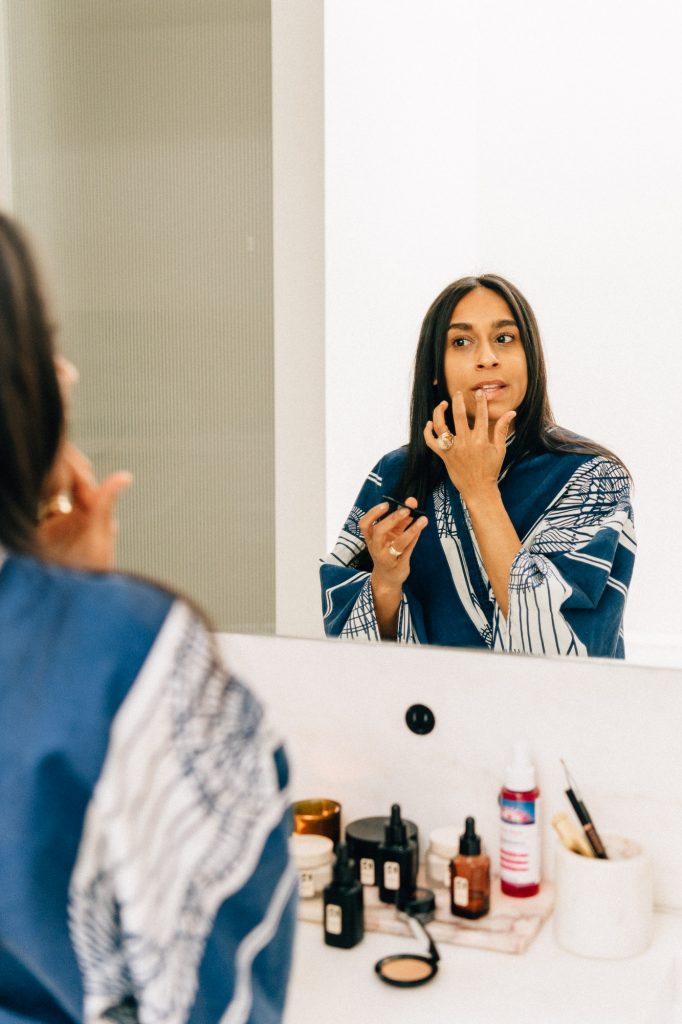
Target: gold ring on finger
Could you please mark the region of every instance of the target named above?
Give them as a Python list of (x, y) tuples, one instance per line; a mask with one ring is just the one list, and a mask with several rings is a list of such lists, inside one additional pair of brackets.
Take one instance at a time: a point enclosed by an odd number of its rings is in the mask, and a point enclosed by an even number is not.
[(60, 492), (41, 504), (39, 511), (39, 520), (41, 521), (52, 516), (59, 514), (70, 514), (73, 510), (73, 505), (69, 496), (65, 492)]
[(454, 441), (454, 435), (448, 431), (444, 431), (437, 439), (438, 447), (443, 451), (447, 451), (452, 448)]
[(401, 556), (402, 552), (398, 550), (391, 543), (387, 550), (390, 555), (396, 558), (398, 558)]

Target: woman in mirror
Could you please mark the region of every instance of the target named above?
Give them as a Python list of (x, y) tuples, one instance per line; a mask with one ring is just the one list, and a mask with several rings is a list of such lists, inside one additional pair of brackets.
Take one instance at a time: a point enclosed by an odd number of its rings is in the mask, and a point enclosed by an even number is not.
[(548, 398), (544, 358), (537, 323), (529, 303), (515, 286), (497, 275), (461, 278), (443, 290), (426, 313), (416, 353), (409, 444), (384, 456), (368, 475), (333, 550), (321, 566), (324, 625), (328, 636), (474, 647), (521, 653), (624, 657), (622, 620), (636, 552), (628, 471), (616, 454), (555, 424)]
[(51, 327), (30, 250), (14, 222), (0, 214), (0, 807), (0, 1020), (10, 1022), (89, 1021), (281, 1020), (292, 944), (296, 880), (287, 852), (289, 826), (286, 757), (253, 694), (227, 672), (203, 616), (183, 599), (156, 584), (111, 571), (115, 533), (113, 514), (116, 496), (131, 480), (124, 472), (97, 484), (85, 459), (65, 442), (65, 363), (56, 364)]

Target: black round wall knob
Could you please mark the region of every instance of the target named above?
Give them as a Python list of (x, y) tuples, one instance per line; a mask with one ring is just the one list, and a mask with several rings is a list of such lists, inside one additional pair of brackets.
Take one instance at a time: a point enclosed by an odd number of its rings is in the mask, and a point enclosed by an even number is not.
[(425, 735), (431, 732), (435, 726), (435, 716), (431, 709), (425, 705), (421, 704), (414, 704), (408, 708), (405, 717), (406, 724), (411, 731), (419, 735)]

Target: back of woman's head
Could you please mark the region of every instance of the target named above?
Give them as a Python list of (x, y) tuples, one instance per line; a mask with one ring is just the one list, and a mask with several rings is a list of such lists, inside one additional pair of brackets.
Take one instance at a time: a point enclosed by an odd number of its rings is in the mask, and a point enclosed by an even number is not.
[(0, 542), (12, 550), (33, 551), (35, 544), (35, 529), (45, 481), (56, 456), (63, 430), (63, 407), (54, 363), (53, 332), (48, 318), (39, 280), (29, 246), (16, 224), (7, 216), (0, 214)]

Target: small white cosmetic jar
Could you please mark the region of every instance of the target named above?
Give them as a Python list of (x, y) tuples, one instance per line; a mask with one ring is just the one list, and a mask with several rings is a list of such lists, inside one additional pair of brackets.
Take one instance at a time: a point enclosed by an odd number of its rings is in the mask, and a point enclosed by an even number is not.
[(289, 837), (289, 848), (299, 876), (299, 894), (301, 898), (309, 898), (320, 894), (328, 883), (332, 881), (333, 843), (330, 838), (313, 834), (294, 834)]
[(459, 837), (459, 830), (454, 826), (446, 826), (434, 829), (430, 834), (425, 863), (426, 869), (426, 874), (429, 886), (437, 888), (450, 888), (450, 864), (452, 859), (458, 851)]
[(653, 883), (651, 865), (648, 855), (634, 841), (615, 835), (604, 835), (602, 839), (609, 859), (600, 859), (581, 855), (569, 850), (559, 843), (556, 848), (554, 934), (557, 942), (564, 950), (586, 957), (613, 959), (621, 959), (641, 954), (651, 943), (653, 932)]

